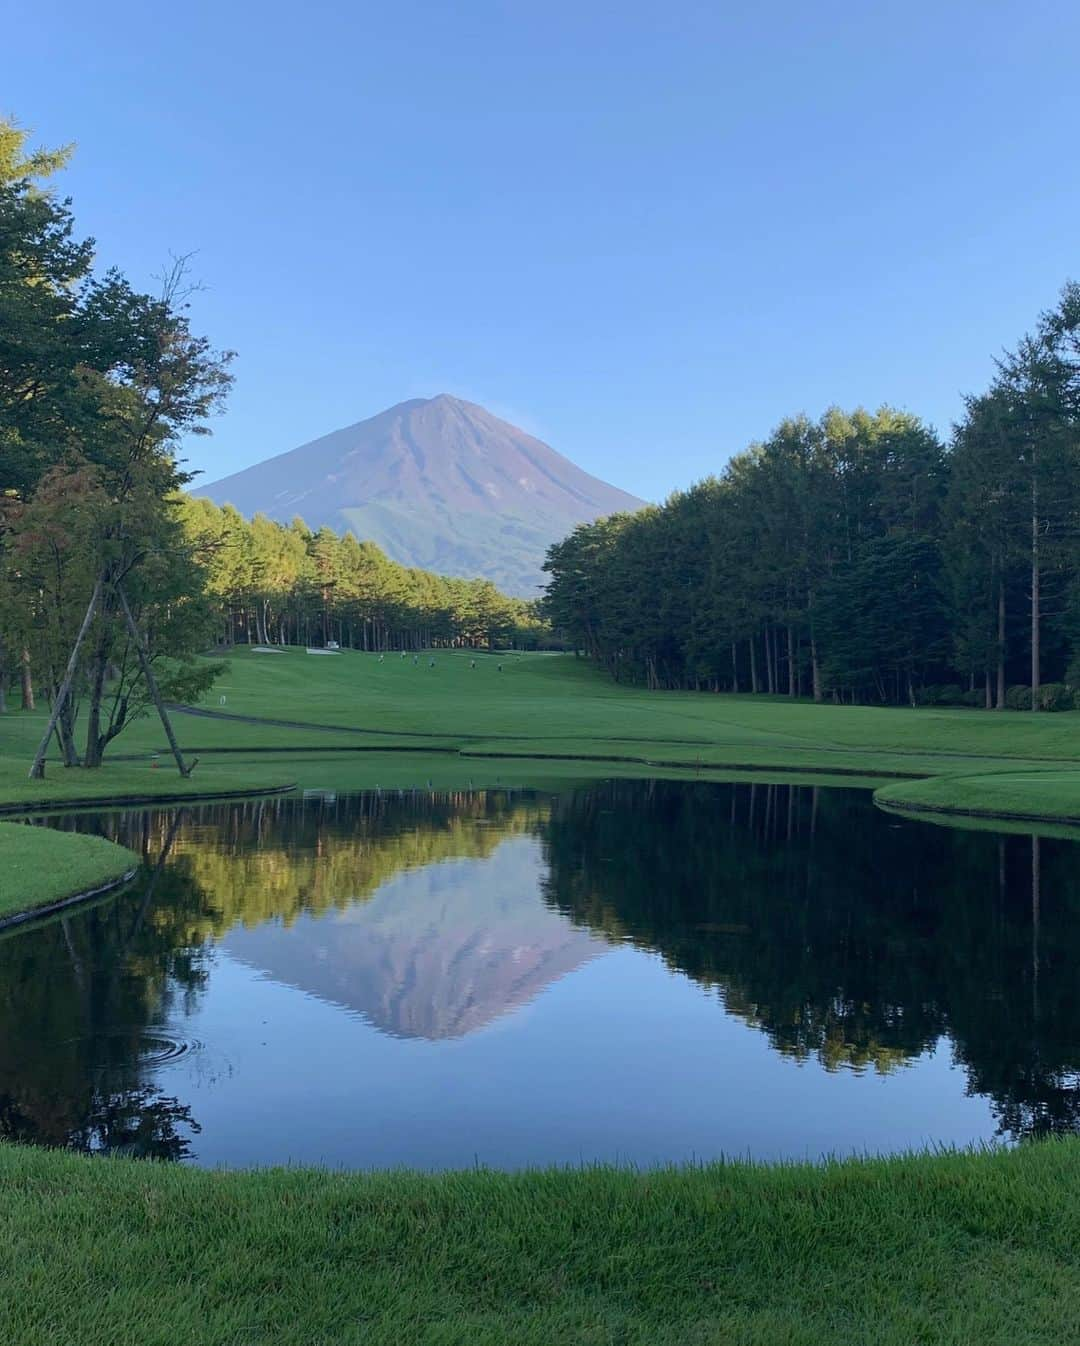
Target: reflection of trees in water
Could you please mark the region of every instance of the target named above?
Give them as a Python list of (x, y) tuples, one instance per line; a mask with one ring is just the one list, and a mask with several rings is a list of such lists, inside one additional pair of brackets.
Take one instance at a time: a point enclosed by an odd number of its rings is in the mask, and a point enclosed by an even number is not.
[(1075, 972), (1080, 951), (1080, 888), (1072, 844), (908, 825), (874, 810), (863, 793), (782, 786), (620, 781), (573, 790), (552, 800), (497, 791), (435, 793), (385, 792), (315, 800), (275, 799), (201, 808), (180, 818), (168, 809), (108, 815), (89, 825), (141, 852), (149, 865), (169, 847), (154, 885), (0, 943), (0, 1133), (89, 1148), (144, 1147), (153, 1153), (182, 1155), (195, 1124), (178, 1103), (156, 1093), (144, 1050), (147, 1032), (195, 1003), (207, 976), (207, 942), (233, 928), (339, 910), (368, 897), (396, 873), (452, 857), (486, 858), (509, 834), (541, 834), (549, 865), (546, 900), (577, 925), (660, 952), (670, 966), (717, 990), (728, 1010), (760, 1029), (778, 1051), (828, 1066), (889, 1071), (913, 1059), (947, 1034), (975, 1092), (992, 1098), (1004, 1134), (1021, 1135), (1080, 1128), (1080, 1003)]
[(176, 822), (166, 828), (160, 852), (145, 868), (141, 893), (68, 915), (0, 941), (0, 1137), (94, 1152), (123, 1152), (159, 1158), (181, 1158), (190, 1151), (190, 1135), (199, 1129), (188, 1108), (163, 1093), (144, 1077), (147, 1024), (169, 1012), (177, 999), (188, 1004), (206, 978), (203, 957), (180, 941), (187, 909), (196, 895), (186, 881), (166, 865)]
[(0, 1096), (0, 1138), (7, 1141), (55, 1145), (87, 1154), (118, 1154), (132, 1157), (177, 1160), (191, 1156), (191, 1136), (201, 1129), (192, 1116), (190, 1108), (150, 1085), (136, 1086), (113, 1093), (96, 1090), (88, 1095), (80, 1115), (72, 1127), (58, 1136), (43, 1133), (38, 1120), (20, 1111), (19, 1103), (10, 1096)]
[(1004, 1133), (1016, 1135), (1080, 1126), (1080, 1005), (1074, 972), (1080, 950), (1080, 887), (1072, 844), (908, 825), (870, 808), (865, 794), (776, 785), (715, 786), (624, 781), (567, 793), (556, 802), (545, 838), (551, 866), (548, 899), (572, 919), (660, 952), (671, 966), (720, 991), (727, 1009), (761, 1028), (776, 1048), (799, 1059), (888, 1070), (916, 1057), (947, 1032), (976, 1092), (991, 1096)]
[(1015, 837), (992, 842), (999, 867), (986, 922), (991, 933), (980, 940), (980, 957), (952, 1011), (957, 1054), (967, 1067), (972, 1091), (992, 1097), (1002, 1131), (1014, 1135), (1040, 1135), (1080, 1129), (1080, 987), (1077, 976), (1080, 935), (1080, 882), (1076, 870), (1076, 849), (1070, 843)]
[[(450, 858), (486, 858), (506, 836), (534, 830), (542, 806), (534, 800), (499, 791), (420, 792), (395, 790), (313, 799), (278, 797), (202, 807), (177, 833), (171, 867), (185, 869), (193, 883), (206, 894), (206, 901), (192, 911), (191, 942), (222, 934), (234, 925), (255, 927), (272, 918), (291, 924), (297, 917), (344, 909), (371, 895), (395, 874)], [(95, 820), (95, 830), (136, 850), (159, 847), (172, 815), (168, 810), (104, 815)]]
[(154, 1028), (191, 1012), (208, 976), (209, 941), (240, 923), (248, 926), (347, 908), (400, 871), (451, 857), (485, 857), (510, 833), (534, 830), (539, 806), (498, 791), (432, 794), (394, 791), (318, 800), (278, 799), (178, 810), (161, 809), (55, 819), (59, 826), (95, 831), (134, 849), (145, 861), (141, 884), (120, 896), (0, 941), (0, 1137), (87, 1150), (119, 1150), (176, 1159), (187, 1154), (198, 1126), (188, 1109), (153, 1084)]

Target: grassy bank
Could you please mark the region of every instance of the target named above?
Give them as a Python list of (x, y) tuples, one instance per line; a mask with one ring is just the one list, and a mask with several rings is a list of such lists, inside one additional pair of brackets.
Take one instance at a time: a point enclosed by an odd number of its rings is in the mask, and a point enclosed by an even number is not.
[(763, 1346), (884, 1346), (1049, 1343), (1080, 1339), (1080, 1142), (1067, 1140), (984, 1155), (960, 1154), (770, 1168), (737, 1165), (643, 1173), (597, 1169), (553, 1172), (353, 1175), (297, 1170), (219, 1173), (119, 1160), (105, 1162), (0, 1145), (0, 1190), (7, 1236), (0, 1244), (0, 1281), (6, 1289), (0, 1341), (6, 1345), (232, 1346), (249, 1341), (284, 1346), (397, 1346), (400, 1342), (513, 1346), (759, 1343)]
[(131, 852), (102, 838), (74, 833), (59, 833), (24, 824), (0, 822), (0, 920), (20, 912), (56, 902), (115, 881), (138, 865), (138, 858)]
[(198, 714), (177, 711), (176, 726), (186, 749), (202, 760), (191, 782), (180, 781), (166, 756), (154, 768), (148, 756), (165, 748), (161, 726), (153, 719), (140, 720), (116, 745), (119, 756), (98, 774), (64, 770), (51, 762), (45, 791), (24, 779), (43, 716), (14, 712), (0, 718), (0, 802), (64, 801), (87, 794), (171, 793), (250, 789), (292, 780), (311, 788), (359, 788), (377, 783), (446, 784), (541, 781), (555, 775), (757, 773), (761, 779), (824, 771), (829, 779), (865, 784), (912, 779), (894, 799), (922, 800), (922, 778), (959, 809), (1002, 796), (998, 773), (1015, 773), (1009, 812), (1055, 818), (1080, 816), (1080, 781), (1070, 770), (1080, 759), (1080, 712), (1054, 715), (819, 705), (779, 697), (647, 692), (614, 684), (591, 665), (567, 655), (495, 656), (449, 651), (407, 659), (350, 653), (316, 658), (298, 650), (261, 657), (241, 648)]
[(58, 763), (50, 763), (44, 781), (30, 781), (27, 777), (29, 759), (18, 752), (16, 735), (5, 735), (6, 723), (0, 722), (0, 743), (4, 744), (0, 764), (0, 806), (10, 804), (24, 810), (55, 805), (68, 806), (94, 799), (136, 797), (188, 798), (208, 793), (225, 794), (259, 788), (271, 789), (290, 783), (291, 778), (279, 763), (275, 771), (253, 770), (249, 764), (234, 768), (227, 757), (201, 760), (195, 773), (188, 779), (180, 777), (171, 761), (156, 763), (147, 758), (136, 762), (116, 760), (93, 772), (79, 768), (65, 769)]
[(1080, 768), (1067, 769), (1044, 768), (1025, 772), (999, 771), (932, 778), (891, 784), (876, 791), (875, 798), (881, 805), (903, 812), (937, 815), (945, 822), (954, 817), (991, 817), (1069, 822), (1080, 825)]

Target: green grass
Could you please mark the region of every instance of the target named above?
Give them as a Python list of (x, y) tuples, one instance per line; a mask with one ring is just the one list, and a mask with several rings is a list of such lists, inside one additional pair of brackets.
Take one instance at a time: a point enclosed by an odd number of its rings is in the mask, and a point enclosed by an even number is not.
[(910, 758), (939, 771), (944, 763), (972, 766), (971, 759), (1066, 760), (1080, 756), (1080, 712), (1061, 715), (990, 714), (979, 711), (823, 706), (776, 697), (718, 696), (701, 693), (653, 693), (614, 684), (588, 663), (565, 656), (480, 656), (472, 670), (470, 654), (437, 653), (435, 669), (390, 655), (381, 665), (375, 656), (349, 653), (317, 659), (296, 651), (272, 657), (244, 653), (233, 657), (229, 671), (206, 701), (210, 710), (381, 732), (389, 741), (455, 743), (469, 750), (514, 750), (520, 752), (623, 752), (637, 756), (738, 763), (762, 756), (772, 764), (785, 764), (793, 754), (817, 765), (852, 757), (884, 769), (914, 770)]
[(148, 754), (166, 748), (159, 723), (142, 719), (115, 746), (115, 754), (139, 756), (139, 762), (112, 761), (101, 773), (67, 772), (52, 764), (46, 793), (25, 781), (25, 769), (43, 718), (16, 712), (0, 718), (0, 802), (64, 801), (89, 793), (172, 793), (251, 788), (293, 780), (306, 787), (357, 788), (376, 783), (539, 783), (554, 775), (709, 774), (720, 778), (751, 769), (761, 778), (814, 771), (851, 784), (926, 777), (882, 795), (897, 807), (922, 802), (924, 789), (958, 809), (992, 811), (1004, 794), (987, 773), (1023, 773), (1006, 811), (1058, 819), (1080, 816), (1080, 784), (1064, 766), (1080, 762), (1080, 713), (1034, 715), (957, 710), (821, 706), (780, 697), (722, 696), (698, 693), (653, 693), (614, 684), (588, 663), (569, 656), (435, 653), (435, 662), (350, 653), (318, 658), (295, 649), (271, 657), (240, 649), (204, 705), (215, 717), (175, 715), (182, 742), (202, 760), (191, 783), (180, 782), (166, 757), (153, 769)]
[[(601, 1168), (558, 1172), (351, 1175), (302, 1170), (226, 1174), (122, 1160), (100, 1161), (0, 1144), (1, 1346), (121, 1346), (323, 1346), (330, 1343), (533, 1344), (868, 1346), (1054, 1343), (1080, 1339), (1080, 1139), (991, 1153), (936, 1155), (813, 1166), (724, 1165), (638, 1174)], [(43, 717), (15, 712), (0, 718), (0, 799), (29, 807), (87, 797), (240, 791), (294, 781), (305, 788), (554, 784), (587, 776), (626, 774), (754, 778), (870, 785), (891, 774), (927, 777), (886, 784), (879, 796), (891, 806), (992, 809), (1028, 816), (1080, 816), (1080, 714), (1035, 716), (817, 706), (776, 698), (647, 693), (617, 686), (570, 657), (494, 657), (439, 653), (435, 665), (349, 654), (318, 659), (293, 651), (278, 657), (238, 652), (207, 708), (251, 717), (251, 722), (176, 716), (182, 741), (203, 759), (188, 783), (163, 759), (161, 726), (144, 719), (116, 745), (119, 757), (95, 774), (50, 764), (45, 788), (24, 778)], [(62, 847), (95, 839), (5, 824), (0, 847), (49, 846), (29, 868), (59, 882)]]
[(1001, 771), (941, 777), (892, 784), (875, 791), (875, 801), (894, 810), (963, 815), (1056, 820), (1080, 823), (1080, 770), (1079, 766), (1066, 770), (1047, 768), (1023, 772)]
[(726, 1343), (767, 1346), (983, 1346), (1063, 1343), (1080, 1339), (1080, 1141), (1049, 1141), (1010, 1152), (950, 1154), (797, 1166), (722, 1165), (645, 1173), (614, 1170), (347, 1175), (301, 1169), (228, 1174), (117, 1159), (108, 1162), (0, 1145), (0, 1202), (4, 1211), (0, 1282), (4, 1287), (3, 1346), (237, 1346), (252, 1341), (264, 1346), (497, 1346), (687, 1346)]
[[(45, 781), (27, 780), (28, 757), (6, 750), (0, 756), (0, 806), (12, 804), (25, 811), (50, 805), (72, 805), (94, 799), (133, 797), (196, 797), (200, 794), (242, 792), (256, 788), (273, 788), (293, 782), (286, 763), (279, 763), (270, 774), (265, 769), (253, 770), (252, 765), (234, 767), (228, 757), (201, 761), (194, 775), (187, 779), (181, 778), (171, 762), (154, 764), (148, 759), (136, 762), (120, 761), (109, 763), (101, 770), (65, 769), (58, 763), (49, 763)], [(0, 739), (6, 726), (0, 724)]]
[(0, 823), (0, 920), (25, 910), (59, 901), (116, 880), (139, 865), (137, 857), (127, 849), (99, 837), (63, 832), (17, 823)]

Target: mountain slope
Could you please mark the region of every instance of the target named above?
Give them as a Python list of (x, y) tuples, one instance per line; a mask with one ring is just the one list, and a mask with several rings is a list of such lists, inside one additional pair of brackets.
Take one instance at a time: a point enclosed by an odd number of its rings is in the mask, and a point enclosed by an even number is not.
[(543, 580), (541, 568), (546, 549), (578, 524), (611, 513), (637, 510), (643, 502), (588, 474), (541, 441), (476, 405), (445, 395), (403, 402), (373, 417), (193, 491), (220, 504), (230, 503), (249, 517), (258, 511), (286, 523), (299, 514), (312, 529), (324, 525), (377, 542), (395, 561), (452, 575), (489, 577), (507, 592), (533, 597)]

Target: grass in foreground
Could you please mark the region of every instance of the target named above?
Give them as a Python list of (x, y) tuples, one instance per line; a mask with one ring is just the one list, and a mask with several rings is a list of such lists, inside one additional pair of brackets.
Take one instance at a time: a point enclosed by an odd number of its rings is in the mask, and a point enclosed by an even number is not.
[(0, 919), (31, 908), (49, 904), (112, 882), (139, 865), (138, 858), (130, 851), (102, 838), (74, 833), (58, 832), (20, 823), (0, 823)]
[(226, 1174), (122, 1160), (92, 1160), (0, 1144), (0, 1198), (6, 1216), (0, 1263), (5, 1305), (0, 1331), (2, 1345), (236, 1346), (247, 1341), (276, 1346), (397, 1346), (401, 1343), (482, 1346), (640, 1346), (736, 1343), (785, 1346), (884, 1346), (1052, 1343), (1080, 1340), (1080, 1142), (1069, 1139), (988, 1154), (971, 1153), (779, 1167), (732, 1165), (641, 1173), (603, 1169), (548, 1172), (352, 1175), (300, 1170)]

